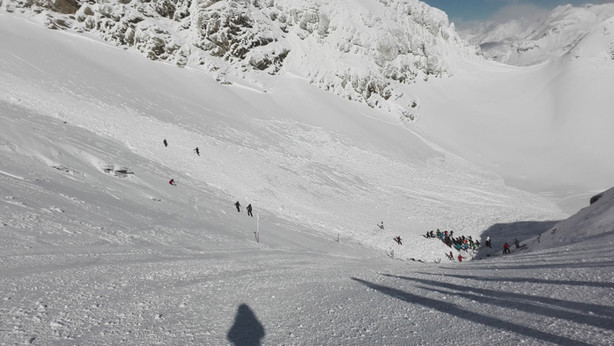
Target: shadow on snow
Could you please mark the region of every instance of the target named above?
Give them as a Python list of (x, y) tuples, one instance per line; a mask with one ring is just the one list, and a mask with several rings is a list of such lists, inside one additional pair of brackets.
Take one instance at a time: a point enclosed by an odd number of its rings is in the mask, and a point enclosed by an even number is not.
[(261, 340), (265, 335), (265, 330), (262, 324), (258, 320), (253, 312), (247, 304), (241, 304), (238, 308), (233, 325), (227, 334), (227, 338), (234, 346), (257, 346), (261, 345)]
[[(501, 255), (502, 253), (504, 243), (507, 242), (514, 251), (514, 240), (517, 239), (521, 242), (534, 237), (549, 230), (560, 221), (521, 221), (519, 222), (494, 224), (482, 233), (480, 240), (481, 246), (476, 256), (476, 260), (494, 255)], [(485, 247), (486, 236), (491, 238), (492, 248)]]
[[(468, 279), (480, 281), (508, 282), (529, 283), (560, 285), (591, 287), (610, 288), (614, 288), (614, 283), (604, 282), (581, 281), (559, 280), (513, 277), (495, 277), (497, 278), (475, 276), (471, 275), (466, 275), (450, 274), (446, 273), (445, 277), (452, 277), (462, 279)], [(418, 274), (429, 275), (435, 275), (435, 274), (424, 272), (418, 272)]]
[[(440, 289), (433, 289), (433, 287), (420, 287), (432, 291), (434, 290), (448, 295), (463, 296), (482, 303), (518, 310), (560, 319), (567, 319), (576, 323), (593, 325), (604, 329), (613, 330), (614, 320), (608, 316), (612, 316), (611, 308), (591, 304), (577, 303), (548, 298), (531, 296), (450, 284), (441, 282), (390, 275), (385, 275), (390, 277), (413, 281), (423, 284), (440, 287)], [(353, 277), (353, 280), (389, 296), (414, 304), (420, 305), (440, 312), (456, 316), (472, 322), (482, 324), (490, 327), (515, 333), (547, 342), (559, 344), (590, 345), (588, 343), (542, 331), (526, 326), (464, 309), (458, 305), (444, 301), (421, 296), (390, 287), (377, 284)], [(608, 317), (591, 316), (568, 311), (575, 304), (585, 310), (590, 307), (592, 312), (599, 312)], [(528, 300), (554, 305), (559, 305), (561, 309), (528, 303)], [(506, 301), (502, 298), (509, 299), (513, 297), (513, 301)], [(461, 292), (449, 292), (450, 289)], [(473, 292), (478, 294), (466, 293), (462, 292)]]

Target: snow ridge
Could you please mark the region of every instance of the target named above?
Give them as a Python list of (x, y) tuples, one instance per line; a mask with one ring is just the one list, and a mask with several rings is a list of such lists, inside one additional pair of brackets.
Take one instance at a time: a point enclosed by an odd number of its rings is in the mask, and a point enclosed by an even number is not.
[[(199, 67), (213, 73), (220, 83), (229, 83), (228, 74), (242, 76), (246, 70), (254, 70), (273, 75), (288, 72), (300, 75), (316, 85), (346, 98), (363, 102), (372, 107), (382, 107), (392, 97), (398, 98), (400, 93), (395, 91), (395, 85), (412, 83), (430, 76), (443, 76), (453, 74), (455, 61), (458, 56), (474, 55), (475, 51), (467, 46), (459, 37), (443, 12), (416, 0), (363, 0), (359, 2), (312, 0), (298, 2), (289, 0), (241, 1), (185, 0), (171, 1), (167, 0), (141, 1), (119, 0), (92, 3), (62, 0), (66, 5), (59, 8), (56, 1), (43, 1), (9, 0), (2, 7), (6, 12), (36, 13), (47, 27), (92, 34), (121, 46), (132, 47), (153, 60), (161, 60), (181, 66)], [(404, 107), (411, 108), (411, 103)]]
[[(586, 5), (582, 7), (575, 7), (571, 5), (559, 6), (547, 15), (536, 19), (519, 19), (503, 23), (489, 22), (460, 32), (461, 36), (472, 44), (480, 46), (482, 53), (486, 58), (513, 65), (523, 66), (534, 65), (569, 54), (579, 42), (583, 40), (586, 35), (597, 29), (605, 22), (614, 16), (614, 4), (603, 4), (599, 5)], [(612, 48), (607, 46), (602, 47), (606, 51)]]

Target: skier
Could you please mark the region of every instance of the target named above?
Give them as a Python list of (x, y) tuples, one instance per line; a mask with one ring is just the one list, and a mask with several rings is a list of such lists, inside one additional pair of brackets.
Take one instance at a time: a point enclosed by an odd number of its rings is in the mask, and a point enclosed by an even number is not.
[(491, 240), (489, 236), (487, 236), (485, 243), (486, 246), (490, 248), (491, 248)]
[(241, 206), (238, 200), (235, 204), (235, 206), (238, 212), (240, 212), (240, 206)]
[(392, 238), (399, 244), (397, 245), (402, 245), (402, 241), (400, 236), (396, 236), (398, 237)]
[(195, 153), (199, 156), (200, 156), (199, 149), (197, 146), (194, 150)]
[(163, 143), (166, 148), (168, 145), (168, 143), (166, 139), (165, 140), (164, 138)]
[(515, 240), (515, 246), (518, 250), (520, 248), (520, 244), (517, 238)]
[(460, 253), (458, 256), (458, 261), (461, 262), (462, 262), (463, 257)]
[(247, 208), (246, 206), (247, 214), (252, 217), (253, 217), (252, 211), (252, 207), (251, 204), (248, 204)]
[(506, 241), (503, 247), (504, 248), (503, 250), (503, 254), (510, 253), (511, 253), (510, 247), (508, 243)]
[(380, 229), (384, 229), (384, 224), (382, 220), (381, 223), (377, 225)]
[(175, 179), (171, 179), (169, 182), (170, 185), (176, 186), (176, 184), (174, 180)]

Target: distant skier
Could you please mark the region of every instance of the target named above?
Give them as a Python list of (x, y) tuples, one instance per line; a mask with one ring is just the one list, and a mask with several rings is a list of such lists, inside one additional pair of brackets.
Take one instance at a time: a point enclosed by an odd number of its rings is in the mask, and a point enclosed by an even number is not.
[(461, 262), (462, 262), (463, 257), (460, 253), (458, 256), (458, 261)]
[(166, 148), (168, 145), (168, 143), (166, 139), (165, 140), (164, 138), (163, 143)]
[(485, 242), (485, 246), (490, 247), (488, 248), (492, 248), (491, 244), (491, 240), (489, 236), (488, 235)]
[(171, 179), (169, 182), (170, 185), (176, 186), (176, 184), (174, 180), (175, 179)]
[(515, 240), (515, 246), (518, 250), (520, 248), (520, 244), (517, 238)]
[(398, 237), (393, 238), (397, 243), (398, 245), (402, 245), (402, 240), (400, 236), (396, 236)]
[(252, 217), (253, 217), (252, 211), (252, 207), (251, 204), (248, 204), (247, 208), (246, 206), (247, 214)]
[(238, 212), (240, 212), (240, 206), (241, 206), (238, 200), (235, 204), (234, 204)]
[(199, 148), (197, 146), (194, 150), (195, 153), (199, 156), (200, 156)]
[(506, 241), (503, 246), (503, 254), (504, 254), (508, 253), (507, 254), (511, 253), (510, 247), (508, 243)]
[(381, 223), (377, 225), (379, 228), (383, 230), (384, 228), (384, 223), (382, 220)]

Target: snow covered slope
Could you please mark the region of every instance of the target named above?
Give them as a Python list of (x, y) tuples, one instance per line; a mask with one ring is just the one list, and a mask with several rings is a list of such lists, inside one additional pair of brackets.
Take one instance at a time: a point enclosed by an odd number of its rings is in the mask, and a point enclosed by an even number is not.
[[(460, 33), (467, 41), (475, 45), (479, 45), (484, 56), (490, 59), (509, 64), (523, 66), (538, 64), (568, 54), (586, 35), (599, 29), (602, 23), (614, 17), (614, 4), (602, 4), (600, 5), (587, 5), (583, 7), (576, 7), (569, 5), (559, 6), (546, 16), (536, 19), (517, 19), (503, 23), (491, 22), (470, 28)], [(611, 50), (610, 46), (600, 47), (606, 52)]]
[(433, 80), (427, 85), (418, 85), (414, 91), (420, 98), (422, 118), (416, 125), (434, 141), (475, 163), (499, 173), (510, 185), (551, 196), (569, 214), (585, 206), (590, 196), (611, 186), (614, 163), (606, 158), (614, 156), (614, 145), (610, 133), (614, 123), (611, 112), (614, 107), (614, 99), (610, 95), (614, 87), (614, 21), (610, 19), (598, 24), (561, 57), (539, 65), (528, 67), (518, 67), (470, 62), (458, 68), (454, 78)]
[[(531, 33), (517, 34), (516, 29), (495, 30), (495, 36), (484, 36), (484, 31), (475, 34), (483, 40), (499, 40), (509, 36), (533, 35), (529, 42), (535, 49), (521, 49), (523, 57), (535, 62), (550, 58), (550, 62), (522, 69), (490, 64), (479, 57), (458, 36), (444, 13), (418, 1), (281, 1), (109, 1), (92, 3), (72, 0), (50, 1), (5, 0), (0, 6), (0, 12), (30, 19), (48, 27), (110, 42), (133, 52), (138, 51), (151, 59), (195, 70), (223, 85), (252, 88), (263, 92), (284, 89), (287, 80), (302, 80), (329, 92), (383, 111), (374, 113), (382, 120), (404, 126), (460, 157), (502, 177), (506, 184), (551, 199), (568, 214), (576, 212), (591, 195), (611, 185), (612, 162), (603, 158), (613, 155), (614, 139), (607, 133), (613, 124), (609, 112), (614, 106), (608, 91), (614, 87), (612, 67), (614, 61), (611, 21), (614, 5), (587, 6), (582, 8), (560, 7), (538, 26), (522, 25), (523, 29), (532, 28)], [(256, 104), (254, 113), (274, 111), (269, 101)], [(290, 95), (292, 100), (300, 98), (313, 106), (304, 90), (300, 88)], [(344, 119), (345, 124), (357, 121), (358, 111)], [(393, 135), (406, 136), (401, 130)]]
[(541, 237), (539, 244), (534, 244), (537, 249), (562, 247), (577, 243), (599, 243), (612, 237), (614, 233), (614, 188), (597, 195), (599, 199), (589, 206), (581, 210), (573, 216), (557, 224)]
[[(564, 214), (547, 199), (506, 186), (502, 178), (442, 149), (423, 134), (411, 132), (391, 114), (323, 92), (299, 76), (290, 74), (277, 78), (248, 73), (224, 86), (199, 69), (181, 69), (111, 46), (90, 35), (47, 30), (18, 16), (0, 14), (0, 339), (1, 344), (266, 344), (404, 345), (411, 344), (607, 344), (614, 338), (613, 237), (608, 233), (591, 241), (477, 261), (451, 262), (442, 255), (450, 249), (437, 240), (422, 238), (424, 231), (438, 227), (477, 237), (495, 224), (519, 226), (532, 219), (535, 233), (547, 231)], [(254, 205), (255, 219), (233, 209), (235, 200)], [(607, 232), (611, 211), (597, 203), (590, 207), (603, 209), (599, 231)], [(518, 234), (509, 232), (496, 241), (511, 240)], [(402, 235), (404, 245), (395, 245), (392, 236)], [(384, 219), (386, 227), (382, 232), (374, 225)], [(475, 129), (467, 137), (479, 138)], [(178, 186), (167, 184), (174, 177)], [(201, 157), (192, 151), (198, 145)]]
[[(226, 195), (230, 206), (236, 200), (253, 203), (257, 209), (330, 234), (348, 237), (388, 250), (393, 235), (420, 234), (435, 227), (462, 229), (475, 235), (495, 222), (503, 220), (557, 218), (563, 216), (553, 204), (544, 199), (506, 186), (499, 177), (445, 152), (410, 131), (388, 115), (306, 85), (304, 80), (294, 77), (263, 79), (270, 87), (259, 89), (236, 82), (230, 86), (220, 85), (200, 72), (145, 60), (139, 55), (67, 33), (50, 31), (8, 16), (2, 20), (6, 51), (2, 53), (4, 68), (2, 72), (1, 99), (6, 105), (46, 116), (120, 143), (129, 151), (153, 163), (132, 168), (129, 160), (117, 156), (114, 163), (95, 157), (87, 159), (99, 175), (106, 163), (129, 167), (137, 176), (154, 173), (159, 181), (149, 183), (140, 195), (156, 197), (157, 191), (173, 177), (179, 182), (178, 195), (209, 186)], [(47, 155), (37, 155), (46, 169), (68, 164)], [(375, 224), (384, 219), (388, 227), (383, 235), (375, 231)], [(196, 202), (187, 200), (185, 208), (193, 209)], [(43, 49), (44, 55), (30, 54), (36, 49)], [(167, 149), (161, 143), (165, 137), (170, 143)], [(201, 158), (191, 151), (199, 146)], [(479, 214), (473, 212), (478, 205), (481, 210)], [(151, 197), (142, 201), (150, 204)]]

